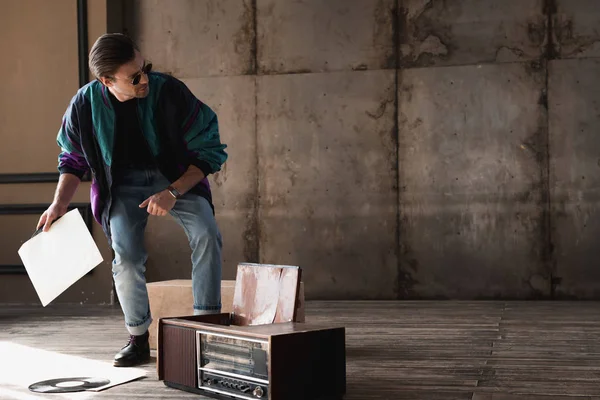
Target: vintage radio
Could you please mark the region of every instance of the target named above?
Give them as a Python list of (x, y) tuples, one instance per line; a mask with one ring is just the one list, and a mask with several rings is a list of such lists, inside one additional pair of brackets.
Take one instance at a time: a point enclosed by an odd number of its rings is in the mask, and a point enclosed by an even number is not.
[(158, 322), (158, 376), (167, 386), (219, 399), (317, 400), (342, 399), (346, 390), (345, 327), (327, 326), (294, 321), (301, 270), (297, 267), (250, 264), (239, 264), (232, 312), (212, 315), (163, 318)]

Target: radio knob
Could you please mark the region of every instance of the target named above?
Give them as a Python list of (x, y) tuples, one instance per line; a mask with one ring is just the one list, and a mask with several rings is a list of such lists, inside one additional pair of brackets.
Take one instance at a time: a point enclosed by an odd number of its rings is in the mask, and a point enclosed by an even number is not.
[(258, 386), (254, 389), (253, 394), (254, 396), (259, 398), (263, 396), (264, 394), (264, 393), (263, 389), (259, 386)]
[(246, 385), (242, 385), (244, 384), (240, 385), (239, 390), (243, 392), (244, 393), (245, 393), (251, 390), (251, 387)]

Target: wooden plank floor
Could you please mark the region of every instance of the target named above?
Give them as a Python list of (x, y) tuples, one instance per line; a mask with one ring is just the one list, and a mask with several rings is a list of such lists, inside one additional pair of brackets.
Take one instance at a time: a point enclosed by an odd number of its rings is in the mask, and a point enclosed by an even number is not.
[[(307, 302), (307, 322), (324, 322), (347, 326), (347, 400), (389, 399), (460, 400), (586, 399), (600, 400), (600, 302), (496, 302), (413, 301), (407, 302)], [(99, 307), (52, 306), (45, 309), (37, 308), (0, 306), (0, 340), (45, 350), (110, 362), (114, 354), (127, 341), (120, 310), (109, 306)], [(46, 398), (93, 399), (200, 399), (204, 397), (168, 388), (158, 381), (154, 363), (142, 367), (149, 373), (146, 378), (96, 393), (75, 393), (65, 397), (35, 394), (26, 389), (12, 386), (1, 392), (0, 399), (35, 400)], [(0, 364), (30, 363), (36, 360), (14, 360), (0, 354)]]

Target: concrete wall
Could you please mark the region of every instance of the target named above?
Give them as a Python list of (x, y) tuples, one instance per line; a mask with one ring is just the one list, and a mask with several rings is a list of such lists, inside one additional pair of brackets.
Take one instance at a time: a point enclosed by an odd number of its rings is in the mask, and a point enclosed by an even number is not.
[(400, 240), (400, 297), (505, 298), (598, 298), (598, 283), (596, 239), (598, 235), (596, 187), (599, 162), (597, 133), (600, 123), (597, 107), (598, 89), (597, 66), (600, 13), (597, 2), (561, 0), (455, 1), (404, 1), (400, 10), (399, 130)]
[(550, 294), (550, 271), (547, 264), (548, 250), (547, 110), (545, 105), (546, 69), (543, 60), (546, 50), (546, 19), (543, 1), (510, 0), (501, 2), (489, 1), (408, 2), (400, 12), (401, 44), (399, 79), (399, 96), (400, 268), (400, 296), (468, 298), (544, 297)]
[[(598, 101), (600, 90), (598, 71), (600, 10), (594, 0), (301, 0), (108, 0), (105, 5), (123, 20), (108, 27), (109, 31), (124, 31), (137, 38), (143, 51), (157, 68), (180, 78), (219, 115), (222, 136), (231, 157), (221, 172), (212, 177), (218, 221), (225, 238), (224, 278), (233, 280), (237, 263), (243, 261), (301, 265), (308, 298), (394, 299), (417, 298), (599, 298), (596, 239), (599, 235), (597, 183), (600, 154)], [(171, 219), (151, 218), (148, 228), (148, 281), (190, 277), (189, 249), (184, 234)], [(63, 110), (61, 105), (45, 122), (58, 121)], [(76, 80), (63, 86), (67, 97), (75, 88)], [(46, 156), (43, 166), (52, 170), (54, 157)], [(108, 283), (99, 283), (103, 298), (108, 295)], [(53, 143), (39, 154), (55, 154)], [(7, 190), (1, 198), (15, 196)], [(61, 23), (56, 32), (69, 26)]]
[[(247, 261), (301, 265), (308, 298), (598, 298), (599, 276), (595, 243), (598, 235), (596, 184), (599, 164), (598, 70), (600, 10), (594, 0), (431, 0), (304, 0), (210, 0), (140, 1), (125, 1), (124, 30), (138, 39), (146, 56), (159, 68), (185, 80), (196, 94), (219, 112), (224, 142), (229, 143), (230, 160), (215, 178), (218, 220), (225, 236), (225, 275), (232, 279), (237, 261)], [(174, 223), (154, 220), (149, 241), (152, 245), (149, 279), (189, 275), (189, 249)]]

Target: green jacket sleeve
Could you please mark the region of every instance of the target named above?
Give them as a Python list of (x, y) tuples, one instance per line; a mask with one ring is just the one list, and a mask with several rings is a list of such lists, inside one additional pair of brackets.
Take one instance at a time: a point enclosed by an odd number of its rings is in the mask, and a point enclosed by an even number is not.
[(198, 167), (207, 175), (220, 171), (228, 156), (225, 150), (227, 146), (221, 142), (218, 120), (216, 113), (208, 106), (196, 98), (183, 82), (177, 80), (174, 83), (175, 87), (174, 90), (175, 104), (177, 108), (181, 126), (182, 137), (185, 147), (187, 163)]

